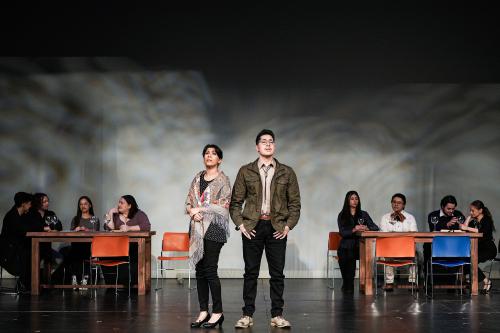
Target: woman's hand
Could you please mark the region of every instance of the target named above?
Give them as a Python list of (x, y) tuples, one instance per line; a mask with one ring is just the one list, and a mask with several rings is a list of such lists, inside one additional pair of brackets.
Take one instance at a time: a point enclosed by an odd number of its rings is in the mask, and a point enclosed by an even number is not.
[(461, 225), (460, 223), (459, 228), (464, 231), (468, 231), (469, 230), (468, 226), (464, 223), (462, 224)]
[(202, 211), (201, 207), (193, 207), (195, 208), (190, 208), (189, 213), (189, 214), (193, 219), (194, 214), (195, 215)]
[(200, 213), (195, 214), (193, 217), (192, 215), (192, 219), (196, 222), (199, 222), (203, 220), (203, 215)]
[(360, 231), (364, 231), (368, 230), (367, 226), (365, 225), (359, 225), (359, 224), (355, 226), (352, 231), (353, 231), (353, 233)]
[(120, 226), (119, 230), (125, 232), (129, 231), (129, 227), (125, 224), (124, 224), (120, 225)]

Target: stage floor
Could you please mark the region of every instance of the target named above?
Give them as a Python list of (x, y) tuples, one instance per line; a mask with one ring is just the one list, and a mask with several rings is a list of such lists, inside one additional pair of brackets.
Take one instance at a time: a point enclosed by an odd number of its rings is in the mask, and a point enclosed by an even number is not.
[[(467, 295), (453, 294), (438, 289), (433, 300), (427, 299), (422, 291), (416, 300), (408, 290), (400, 289), (386, 295), (380, 293), (378, 297), (369, 297), (359, 294), (357, 290), (352, 295), (344, 295), (340, 290), (341, 280), (336, 280), (336, 288), (334, 292), (326, 286), (328, 281), (323, 279), (286, 279), (284, 316), (292, 323), (292, 330), (298, 332), (382, 332), (386, 333), (405, 332), (446, 332), (452, 329), (458, 332), (498, 332), (500, 325), (500, 291), (471, 298)], [(164, 280), (163, 289), (141, 297), (134, 295), (129, 300), (125, 291), (116, 296), (113, 292), (99, 291), (96, 299), (90, 299), (78, 291), (46, 290), (39, 296), (24, 295), (20, 296), (0, 295), (0, 332), (138, 332), (142, 333), (157, 332), (207, 332), (207, 329), (192, 329), (188, 326), (198, 313), (197, 290), (188, 290), (186, 279), (183, 286), (173, 279)], [(222, 279), (222, 285), (225, 320), (223, 327), (225, 331), (235, 331), (234, 324), (241, 314), (243, 279)], [(236, 330), (240, 332), (276, 332), (286, 331), (269, 327), (270, 315), (269, 280), (259, 280), (253, 329)], [(495, 279), (493, 288), (497, 287), (500, 281)]]

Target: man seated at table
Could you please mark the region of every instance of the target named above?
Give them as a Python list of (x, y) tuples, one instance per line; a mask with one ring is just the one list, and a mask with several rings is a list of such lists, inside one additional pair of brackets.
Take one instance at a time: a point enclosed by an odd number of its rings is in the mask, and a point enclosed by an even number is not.
[[(430, 232), (435, 231), (448, 230), (452, 231), (459, 230), (459, 219), (464, 222), (465, 218), (461, 211), (456, 209), (457, 205), (457, 199), (452, 195), (447, 195), (441, 199), (440, 206), (441, 208), (428, 214), (428, 223)], [(431, 255), (431, 244), (427, 242), (424, 246), (424, 269), (426, 273)], [(444, 284), (454, 284), (453, 276), (441, 276), (437, 275), (434, 279), (436, 282)], [(448, 270), (439, 267), (435, 267), (434, 271), (439, 274), (442, 273), (453, 273)]]
[(0, 265), (11, 274), (19, 276), (18, 287), (19, 291), (26, 291), (29, 289), (31, 280), (31, 244), (29, 238), (26, 237), (26, 232), (29, 231), (29, 224), (26, 215), (31, 206), (32, 195), (25, 192), (17, 192), (14, 197), (14, 205), (4, 217), (0, 239)]
[[(417, 225), (414, 216), (405, 211), (406, 199), (405, 194), (397, 193), (392, 196), (391, 200), (392, 212), (386, 214), (382, 216), (380, 224), (381, 231), (386, 232), (417, 232)], [(390, 266), (385, 266), (385, 285), (384, 290), (389, 291), (393, 291), (394, 283), (394, 268)], [(409, 282), (414, 283), (416, 279), (415, 272), (415, 267), (411, 266), (409, 270)]]

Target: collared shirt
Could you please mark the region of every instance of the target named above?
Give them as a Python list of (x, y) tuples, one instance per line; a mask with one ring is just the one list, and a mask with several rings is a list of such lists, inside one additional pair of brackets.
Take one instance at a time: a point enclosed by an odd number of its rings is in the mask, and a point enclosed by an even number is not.
[(382, 216), (380, 225), (381, 231), (386, 232), (403, 232), (418, 231), (416, 221), (413, 215), (412, 215), (404, 210), (400, 212), (405, 216), (405, 220), (401, 222), (393, 220), (391, 217), (392, 212), (386, 214)]
[(258, 161), (258, 166), (263, 190), (262, 197), (261, 215), (270, 215), (270, 208), (271, 204), (270, 199), (270, 192), (271, 182), (275, 172), (276, 164), (275, 160), (273, 159), (267, 172), (267, 174), (265, 170), (268, 165), (265, 165), (263, 161), (260, 158)]

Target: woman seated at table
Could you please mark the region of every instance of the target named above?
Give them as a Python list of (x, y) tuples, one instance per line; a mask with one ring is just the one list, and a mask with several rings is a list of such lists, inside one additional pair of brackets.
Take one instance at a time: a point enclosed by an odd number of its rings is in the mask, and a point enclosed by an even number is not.
[[(117, 206), (110, 209), (106, 215), (106, 219), (105, 224), (107, 229), (118, 232), (139, 231), (150, 231), (151, 225), (147, 216), (143, 211), (139, 209), (138, 205), (135, 199), (132, 195), (123, 195), (119, 200)], [(138, 263), (137, 243), (131, 243), (129, 249), (131, 276), (132, 278), (131, 283), (132, 285), (137, 283), (137, 261)], [(114, 276), (115, 268), (111, 267), (102, 267), (103, 269), (106, 284), (114, 284), (115, 282)], [(128, 274), (126, 265), (119, 265), (119, 284), (128, 284)]]
[[(35, 231), (44, 231), (48, 232), (55, 231), (62, 231), (62, 223), (53, 211), (49, 210), (49, 198), (47, 194), (43, 193), (35, 193), (33, 199), (30, 211), (27, 216), (30, 230)], [(51, 270), (63, 261), (63, 255), (52, 248), (52, 243), (42, 243), (39, 245), (40, 253), (40, 258), (44, 263), (46, 269)], [(49, 272), (43, 275), (48, 277)]]
[[(71, 248), (67, 259), (66, 260), (66, 266), (71, 274), (72, 280), (72, 284), (77, 284), (77, 278), (81, 278), (81, 284), (87, 284), (89, 271), (85, 271), (83, 263), (90, 258), (90, 253), (91, 243), (83, 243), (75, 242), (71, 244)], [(98, 218), (94, 213), (93, 205), (91, 199), (87, 196), (81, 196), (78, 200), (76, 216), (71, 220), (71, 230), (73, 231), (88, 232), (99, 231), (100, 227), (100, 223)]]
[(106, 227), (111, 230), (124, 232), (129, 231), (150, 231), (151, 226), (147, 215), (139, 209), (135, 199), (132, 195), (124, 195), (119, 199), (117, 207), (112, 207), (106, 215)]
[(356, 262), (359, 258), (359, 237), (355, 233), (359, 231), (378, 231), (379, 227), (374, 223), (367, 212), (361, 210), (361, 204), (359, 196), (356, 191), (350, 191), (346, 194), (342, 210), (338, 216), (338, 225), (339, 231), (342, 237), (338, 251), (339, 263), (343, 280), (342, 290), (351, 294), (354, 290), (354, 281), (356, 266)]
[[(493, 239), (494, 224), (492, 216), (489, 210), (481, 200), (475, 200), (470, 205), (470, 213), (463, 224), (460, 225), (460, 229), (469, 232), (482, 233), (483, 237), (478, 239), (478, 262), (481, 263), (495, 258), (497, 254), (497, 249)], [(478, 265), (478, 281), (483, 281), (483, 293), (487, 293), (490, 291), (492, 282), (485, 275)]]

